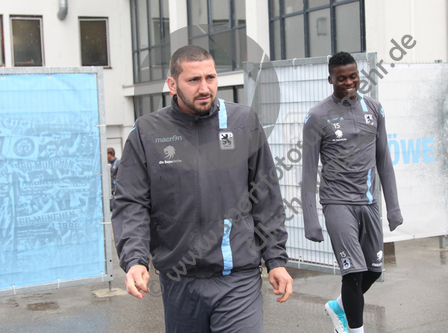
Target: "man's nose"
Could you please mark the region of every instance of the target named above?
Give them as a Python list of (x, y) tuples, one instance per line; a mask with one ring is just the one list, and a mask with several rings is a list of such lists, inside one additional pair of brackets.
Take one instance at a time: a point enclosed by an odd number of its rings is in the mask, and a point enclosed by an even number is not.
[(209, 88), (206, 80), (201, 80), (199, 87), (199, 92), (208, 92), (209, 90)]

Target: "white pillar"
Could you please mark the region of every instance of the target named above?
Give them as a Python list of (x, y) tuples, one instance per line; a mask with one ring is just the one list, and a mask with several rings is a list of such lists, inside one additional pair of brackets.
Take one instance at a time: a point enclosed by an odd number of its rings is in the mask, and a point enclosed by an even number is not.
[(169, 13), (170, 17), (169, 20), (170, 24), (171, 40), (171, 55), (179, 48), (185, 45), (188, 45), (188, 31), (187, 2), (186, 0), (169, 0)]
[[(270, 57), (269, 19), (269, 15), (268, 0), (246, 0), (246, 26), (247, 36), (257, 43), (264, 51)], [(260, 61), (260, 59), (251, 59), (253, 62)], [(248, 54), (248, 58), (250, 59), (251, 54)]]

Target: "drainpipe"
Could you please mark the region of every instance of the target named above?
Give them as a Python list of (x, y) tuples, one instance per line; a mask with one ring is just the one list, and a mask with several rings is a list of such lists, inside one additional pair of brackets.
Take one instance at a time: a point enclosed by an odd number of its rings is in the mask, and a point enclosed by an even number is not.
[(57, 16), (61, 21), (65, 19), (67, 15), (68, 9), (68, 7), (67, 0), (59, 0), (59, 11), (57, 15)]

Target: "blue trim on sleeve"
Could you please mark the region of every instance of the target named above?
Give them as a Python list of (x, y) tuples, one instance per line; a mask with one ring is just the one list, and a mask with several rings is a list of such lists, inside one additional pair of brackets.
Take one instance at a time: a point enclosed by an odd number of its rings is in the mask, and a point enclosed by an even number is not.
[(228, 275), (230, 274), (232, 269), (233, 269), (233, 258), (231, 249), (230, 244), (230, 236), (232, 225), (231, 220), (225, 219), (224, 220), (224, 231), (221, 248), (223, 257), (223, 268), (222, 275)]
[(222, 129), (226, 129), (227, 127), (227, 113), (225, 104), (223, 99), (218, 99), (220, 104), (219, 111), (219, 128)]
[(381, 112), (380, 110), (382, 116), (383, 116), (384, 119), (385, 115), (383, 108), (381, 108)]
[(368, 189), (366, 193), (367, 196), (369, 200), (369, 205), (372, 204), (373, 200), (373, 197), (371, 193), (371, 175), (372, 169), (369, 169), (367, 179), (367, 185)]

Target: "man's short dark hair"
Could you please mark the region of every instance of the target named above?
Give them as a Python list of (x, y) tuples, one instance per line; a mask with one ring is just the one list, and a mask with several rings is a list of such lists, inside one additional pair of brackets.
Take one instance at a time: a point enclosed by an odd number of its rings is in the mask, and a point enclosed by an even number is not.
[(332, 69), (336, 67), (350, 65), (348, 64), (356, 63), (355, 59), (348, 53), (346, 52), (340, 52), (335, 54), (329, 59), (329, 63), (328, 66), (330, 75), (331, 75)]
[(114, 148), (109, 147), (108, 149), (107, 147), (107, 153), (113, 155), (111, 156), (115, 156), (115, 152)]
[(170, 64), (170, 68), (171, 76), (177, 81), (178, 78), (182, 71), (182, 67), (181, 66), (182, 62), (189, 61), (203, 61), (209, 59), (213, 59), (209, 52), (201, 47), (193, 45), (189, 45), (182, 47), (175, 51), (171, 58)]

